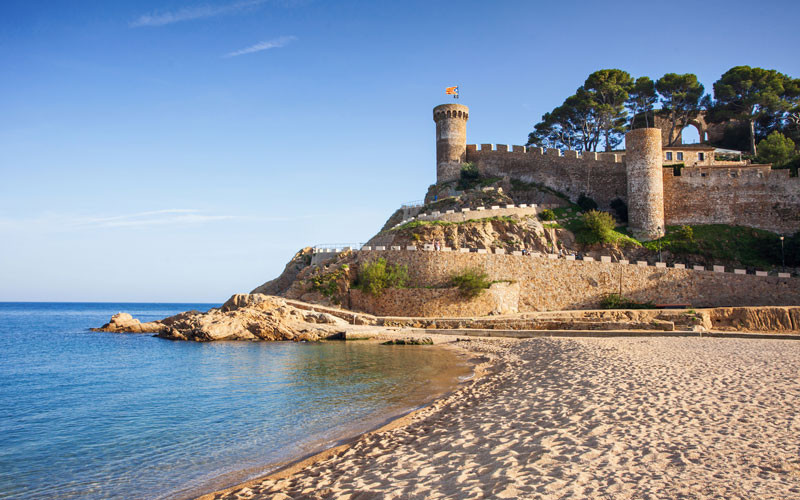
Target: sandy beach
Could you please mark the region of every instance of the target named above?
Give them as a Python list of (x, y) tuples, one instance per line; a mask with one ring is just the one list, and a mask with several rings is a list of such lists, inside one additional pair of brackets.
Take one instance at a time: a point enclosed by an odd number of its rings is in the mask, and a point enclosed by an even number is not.
[(490, 357), (487, 374), (407, 418), (399, 427), (369, 434), (304, 466), (207, 496), (214, 499), (359, 498), (590, 498), (611, 499), (740, 498), (777, 499), (800, 498), (800, 342), (791, 340), (706, 338), (596, 338), (474, 341), (457, 343), (467, 350)]

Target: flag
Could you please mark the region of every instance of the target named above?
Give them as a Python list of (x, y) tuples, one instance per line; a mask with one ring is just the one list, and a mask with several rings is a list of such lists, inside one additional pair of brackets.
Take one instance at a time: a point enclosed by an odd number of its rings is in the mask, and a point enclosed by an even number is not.
[(452, 87), (447, 87), (446, 90), (446, 95), (458, 95), (458, 87), (456, 86)]

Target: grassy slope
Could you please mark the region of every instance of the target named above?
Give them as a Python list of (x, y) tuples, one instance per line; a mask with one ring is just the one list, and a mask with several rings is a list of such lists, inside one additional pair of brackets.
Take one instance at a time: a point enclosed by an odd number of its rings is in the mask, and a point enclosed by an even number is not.
[[(758, 267), (781, 266), (780, 241), (777, 234), (767, 231), (746, 227), (722, 225), (697, 225), (692, 227), (694, 234), (691, 241), (681, 237), (678, 226), (667, 226), (667, 234), (663, 238), (642, 244), (651, 251), (658, 251), (659, 247), (676, 255), (701, 255), (711, 260), (737, 261), (745, 266)], [(796, 256), (788, 251), (793, 251), (800, 237), (796, 236), (786, 240), (787, 265), (792, 265)]]
[(472, 219), (464, 221), (452, 222), (436, 220), (432, 221), (412, 221), (392, 229), (389, 231), (400, 231), (425, 226), (449, 226), (481, 223), (489, 221), (502, 221), (514, 224), (518, 223), (518, 220), (509, 216), (495, 216), (479, 219)]
[[(568, 208), (559, 208), (553, 209), (556, 215), (558, 222), (555, 227), (562, 227), (567, 229), (575, 234), (576, 242), (583, 245), (590, 245), (598, 243), (610, 244), (619, 247), (623, 247), (640, 246), (640, 243), (620, 229), (611, 231), (608, 238), (604, 241), (600, 241), (592, 232), (587, 229), (583, 222), (582, 216), (578, 214), (580, 208), (575, 205)], [(552, 224), (544, 223), (545, 227), (554, 227)]]

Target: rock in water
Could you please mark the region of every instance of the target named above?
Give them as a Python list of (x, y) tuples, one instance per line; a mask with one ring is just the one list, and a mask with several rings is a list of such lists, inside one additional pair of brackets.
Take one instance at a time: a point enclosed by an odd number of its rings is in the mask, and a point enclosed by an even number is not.
[(164, 325), (159, 322), (153, 322), (141, 323), (138, 319), (134, 319), (129, 313), (117, 313), (111, 317), (110, 322), (99, 328), (92, 328), (93, 331), (125, 332), (134, 333), (158, 333), (164, 330)]
[(335, 334), (335, 328), (348, 322), (331, 314), (300, 309), (289, 304), (283, 298), (259, 294), (235, 294), (219, 308), (214, 308), (205, 313), (190, 311), (150, 323), (142, 323), (126, 313), (120, 313), (113, 316), (111, 321), (95, 331), (150, 333), (157, 333), (159, 337), (177, 340), (212, 341), (219, 340), (305, 340), (315, 341)]

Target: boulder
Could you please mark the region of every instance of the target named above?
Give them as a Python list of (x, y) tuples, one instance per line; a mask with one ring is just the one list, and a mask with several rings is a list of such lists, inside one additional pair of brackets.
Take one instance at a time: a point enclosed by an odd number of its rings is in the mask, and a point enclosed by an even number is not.
[(121, 312), (113, 315), (108, 323), (99, 328), (91, 329), (95, 331), (122, 332), (135, 333), (158, 333), (164, 330), (164, 325), (158, 322), (153, 322), (141, 323), (139, 319), (134, 319), (130, 314)]

